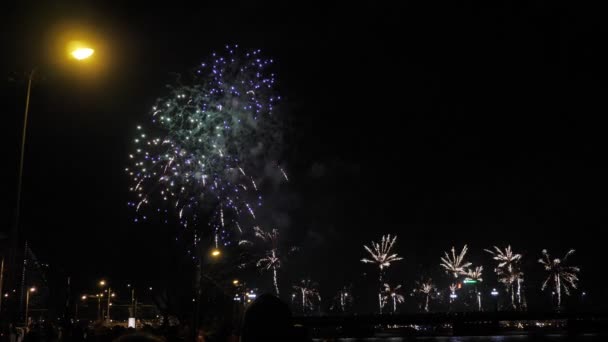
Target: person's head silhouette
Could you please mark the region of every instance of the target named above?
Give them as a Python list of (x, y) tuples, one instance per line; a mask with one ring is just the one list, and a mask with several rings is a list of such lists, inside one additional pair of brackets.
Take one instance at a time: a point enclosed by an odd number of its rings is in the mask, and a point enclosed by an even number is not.
[(293, 336), (292, 317), (289, 307), (278, 298), (270, 294), (265, 294), (258, 297), (247, 309), (244, 317), (241, 341), (245, 342), (290, 341)]

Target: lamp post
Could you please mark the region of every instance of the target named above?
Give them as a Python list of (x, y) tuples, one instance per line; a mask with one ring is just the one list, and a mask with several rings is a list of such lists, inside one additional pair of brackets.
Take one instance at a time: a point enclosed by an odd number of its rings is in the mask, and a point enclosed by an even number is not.
[(498, 297), (499, 293), (496, 288), (493, 288), (491, 292), (490, 293), (494, 299), (495, 305), (495, 311), (498, 311)]
[[(198, 335), (197, 334), (200, 316), (200, 306), (202, 295), (202, 287), (203, 273), (202, 266), (203, 262), (204, 254), (203, 250), (200, 250), (199, 258), (199, 262), (197, 268), (196, 278), (195, 293), (195, 298), (192, 300), (195, 304), (193, 316), (193, 331), (195, 334), (191, 337), (194, 338)], [(216, 246), (209, 251), (211, 258), (216, 260), (221, 257), (222, 253), (218, 246), (216, 241)]]
[(3, 256), (1, 261), (0, 268), (0, 314), (2, 311), (3, 293), (4, 274), (4, 262), (5, 260)]
[(136, 317), (137, 303), (135, 295), (135, 287), (130, 284), (127, 284), (127, 287), (131, 289), (131, 313), (130, 318), (134, 319), (133, 320), (134, 329), (135, 327)]
[(101, 305), (101, 301), (103, 297), (103, 293), (100, 293), (95, 296), (98, 300), (98, 306), (97, 311), (98, 321), (100, 321), (102, 320)]
[[(75, 302), (75, 320), (78, 321), (78, 314), (79, 302), (77, 299)], [(81, 298), (81, 299), (83, 302), (86, 301), (87, 297), (86, 295), (82, 295)]]
[[(28, 122), (32, 83), (38, 69), (37, 67), (33, 67), (29, 72), (25, 103), (20, 149), (19, 166), (18, 171), (17, 190), (15, 210), (15, 216), (11, 232), (9, 256), (9, 282), (15, 282), (17, 279), (17, 253), (19, 242), (19, 234), (20, 222), (22, 187), (24, 163), (26, 138)], [(71, 56), (80, 61), (91, 57), (95, 51), (91, 48), (80, 45), (71, 50)]]
[[(112, 292), (111, 288), (112, 287), (108, 286), (107, 295), (107, 306), (106, 317), (107, 323), (110, 323), (110, 308), (112, 304), (111, 303), (111, 299), (114, 295)], [(99, 284), (102, 288), (106, 286), (107, 284), (108, 283), (104, 280), (100, 280)]]
[(26, 326), (29, 326), (29, 303), (30, 293), (32, 293), (36, 292), (36, 288), (34, 287), (30, 287), (26, 293), (26, 299), (25, 316), (25, 320)]

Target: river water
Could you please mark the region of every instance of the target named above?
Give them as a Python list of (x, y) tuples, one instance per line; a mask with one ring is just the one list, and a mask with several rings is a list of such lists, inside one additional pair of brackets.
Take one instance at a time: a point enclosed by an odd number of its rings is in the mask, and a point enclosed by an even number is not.
[(415, 337), (365, 338), (361, 339), (353, 338), (347, 338), (332, 340), (315, 339), (315, 341), (322, 342), (328, 341), (343, 342), (402, 342), (410, 341), (433, 342), (483, 342), (487, 341), (492, 342), (533, 342), (537, 341), (548, 342), (561, 342), (570, 341), (591, 342), (608, 341), (608, 335), (588, 334), (569, 335), (561, 334), (555, 334), (553, 335), (517, 335), (495, 336), (457, 336), (435, 337)]

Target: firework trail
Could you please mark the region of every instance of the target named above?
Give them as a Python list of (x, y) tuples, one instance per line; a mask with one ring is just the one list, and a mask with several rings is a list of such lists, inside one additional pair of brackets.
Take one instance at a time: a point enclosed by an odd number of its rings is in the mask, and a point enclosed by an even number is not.
[(428, 278), (430, 279), (418, 281), (417, 280), (415, 289), (413, 291), (414, 294), (419, 293), (423, 294), (424, 298), (425, 298), (424, 303), (424, 311), (429, 313), (429, 309), (430, 299), (433, 294), (434, 290), (436, 290), (436, 288), (432, 281), (432, 279)]
[(384, 291), (383, 300), (383, 304), (386, 304), (389, 299), (391, 300), (392, 304), (392, 310), (393, 314), (396, 313), (397, 305), (399, 303), (403, 303), (405, 299), (405, 298), (401, 293), (401, 285), (397, 285), (396, 287), (392, 288), (389, 284), (385, 283), (384, 286), (383, 293)]
[(334, 303), (332, 304), (331, 308), (333, 311), (335, 307), (338, 307), (341, 313), (342, 312), (343, 313), (347, 311), (347, 309), (352, 303), (353, 298), (351, 290), (352, 286), (344, 286), (344, 287), (340, 289), (336, 295), (333, 300)]
[[(485, 251), (491, 254), (494, 260), (498, 263), (495, 271), (500, 282), (504, 284), (507, 292), (510, 293), (511, 299), (511, 305), (514, 309), (518, 307), (522, 307), (521, 285), (523, 281), (523, 273), (520, 266), (522, 255), (520, 254), (514, 253), (510, 245), (502, 250), (495, 245), (493, 250), (485, 249)], [(515, 290), (515, 284), (517, 284), (517, 290)], [(516, 296), (517, 298), (517, 306), (516, 304)]]
[(459, 276), (464, 274), (467, 267), (471, 266), (471, 262), (465, 262), (464, 259), (468, 250), (466, 243), (461, 252), (457, 255), (454, 247), (451, 248), (451, 256), (445, 251), (445, 257), (442, 257), (441, 260), (442, 261), (440, 265), (449, 273), (453, 274), (453, 275), (456, 280)]
[(483, 270), (483, 266), (478, 266), (473, 269), (467, 269), (464, 274), (465, 278), (465, 280), (471, 280), (475, 281), (475, 293), (477, 300), (478, 307), (478, 311), (482, 311), (481, 297), (481, 293), (478, 291), (477, 284), (479, 282), (483, 282), (482, 274)]
[(305, 279), (301, 280), (299, 284), (293, 286), (294, 293), (291, 295), (294, 299), (299, 297), (302, 311), (302, 313), (310, 312), (314, 311), (315, 303), (321, 303), (321, 297), (318, 290), (318, 283), (313, 282), (309, 279)]
[(456, 297), (457, 284), (456, 283), (452, 283), (449, 287), (450, 295), (450, 304), (453, 303), (453, 302)]
[[(364, 245), (365, 250), (371, 255), (371, 259), (365, 258), (361, 259), (361, 262), (374, 264), (379, 267), (379, 285), (383, 286), (383, 273), (386, 268), (390, 267), (391, 263), (404, 259), (400, 257), (395, 253), (392, 254), (392, 249), (397, 239), (397, 236), (393, 237), (392, 239), (390, 234), (388, 235), (383, 235), (380, 242), (371, 242), (372, 248)], [(382, 293), (382, 287), (378, 291), (378, 300), (380, 313), (382, 313), (383, 304)]]
[(569, 266), (565, 264), (569, 256), (573, 254), (576, 251), (573, 249), (569, 250), (565, 255), (563, 259), (556, 258), (552, 260), (546, 248), (542, 251), (543, 257), (538, 260), (544, 267), (545, 271), (547, 271), (548, 275), (542, 285), (542, 290), (545, 290), (549, 282), (553, 282), (553, 286), (557, 295), (557, 307), (561, 309), (561, 294), (562, 288), (566, 295), (570, 295), (570, 289), (576, 289), (577, 287), (578, 278), (577, 273), (580, 272), (580, 268), (575, 266)]
[(278, 229), (274, 229), (270, 232), (262, 230), (261, 227), (254, 227), (255, 236), (267, 245), (267, 248), (263, 256), (258, 259), (256, 263), (256, 267), (263, 271), (272, 271), (273, 279), (273, 283), (275, 294), (279, 297), (278, 274), (278, 270), (282, 266), (284, 256), (297, 250), (297, 247), (289, 247), (287, 253), (281, 251), (279, 241), (279, 233)]

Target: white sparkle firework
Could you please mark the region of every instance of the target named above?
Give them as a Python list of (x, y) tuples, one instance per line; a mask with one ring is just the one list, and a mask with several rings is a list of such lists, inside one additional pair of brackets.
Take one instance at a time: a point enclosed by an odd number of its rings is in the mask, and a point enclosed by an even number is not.
[(278, 275), (278, 271), (281, 267), (284, 256), (285, 255), (296, 250), (296, 248), (292, 247), (288, 249), (288, 253), (282, 253), (279, 247), (279, 233), (278, 229), (274, 229), (269, 232), (263, 230), (259, 227), (254, 227), (255, 236), (267, 244), (267, 249), (262, 257), (257, 260), (256, 265), (260, 270), (267, 271), (272, 271), (274, 292), (279, 297)]
[(475, 294), (477, 301), (478, 307), (478, 311), (482, 311), (481, 294), (478, 290), (477, 285), (478, 282), (483, 282), (482, 274), (483, 272), (483, 268), (482, 266), (478, 266), (473, 269), (467, 269), (464, 274), (465, 278), (465, 280), (471, 280), (475, 282)]
[(465, 262), (464, 259), (468, 250), (466, 243), (461, 252), (457, 255), (454, 247), (451, 248), (451, 255), (448, 254), (448, 252), (445, 252), (445, 257), (442, 257), (441, 260), (442, 261), (440, 265), (449, 273), (453, 275), (455, 279), (464, 274), (467, 267), (471, 266), (471, 262)]
[(429, 307), (431, 298), (433, 295), (436, 288), (431, 279), (417, 281), (415, 289), (413, 291), (414, 294), (421, 294), (424, 298), (424, 305), (421, 306), (425, 312), (429, 312)]
[(315, 310), (315, 306), (319, 305), (321, 301), (321, 297), (318, 288), (318, 284), (314, 282), (309, 279), (301, 280), (299, 284), (293, 286), (294, 293), (292, 295), (292, 299), (298, 300), (301, 307), (302, 313), (311, 312)]
[(404, 303), (405, 297), (401, 293), (401, 285), (398, 285), (392, 288), (389, 284), (385, 283), (383, 288), (382, 305), (383, 307), (390, 300), (392, 304), (392, 314), (396, 313), (397, 309), (397, 304)]
[(550, 282), (552, 282), (554, 290), (557, 296), (557, 307), (560, 308), (561, 306), (562, 288), (566, 295), (570, 295), (570, 289), (576, 289), (577, 287), (578, 278), (577, 273), (580, 272), (580, 268), (575, 266), (569, 266), (565, 264), (569, 256), (573, 254), (576, 251), (573, 249), (569, 250), (565, 255), (563, 259), (556, 258), (552, 260), (546, 248), (542, 251), (543, 257), (538, 260), (544, 267), (545, 271), (547, 271), (548, 275), (542, 285), (542, 290), (545, 290)]
[[(391, 263), (404, 259), (400, 257), (395, 253), (392, 253), (392, 249), (397, 239), (397, 236), (392, 237), (390, 235), (383, 235), (380, 242), (371, 242), (372, 248), (364, 245), (365, 250), (371, 255), (371, 259), (365, 258), (361, 259), (361, 262), (374, 264), (378, 266), (379, 270), (379, 285), (383, 287), (383, 273), (386, 268), (390, 267)], [(382, 294), (382, 288), (380, 288), (378, 294), (378, 301), (380, 313), (382, 312), (383, 303)]]
[[(522, 308), (522, 293), (521, 289), (523, 281), (524, 274), (521, 270), (521, 264), (522, 255), (514, 252), (509, 244), (503, 251), (495, 245), (493, 250), (485, 249), (485, 251), (493, 255), (493, 259), (497, 261), (497, 266), (495, 269), (498, 279), (505, 287), (511, 298), (511, 304), (512, 308)], [(514, 289), (516, 285), (518, 289)]]

